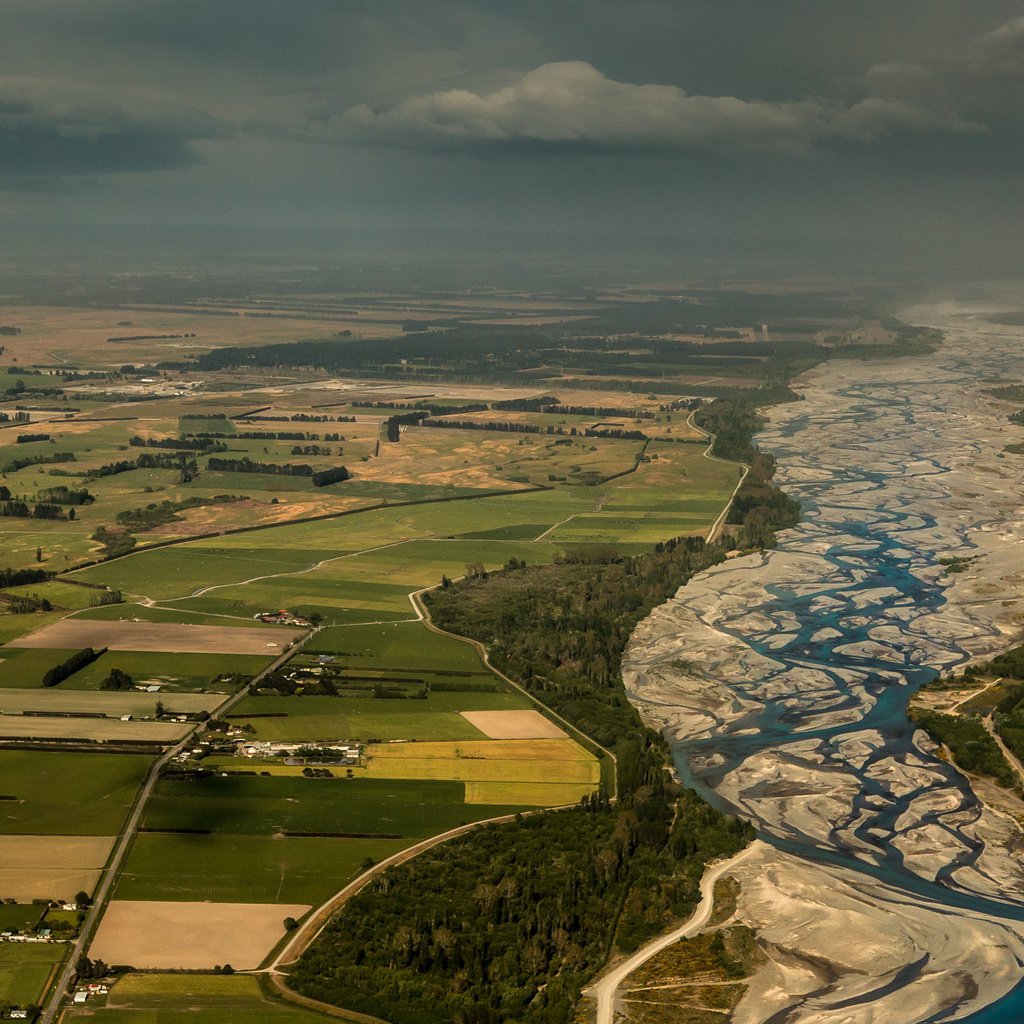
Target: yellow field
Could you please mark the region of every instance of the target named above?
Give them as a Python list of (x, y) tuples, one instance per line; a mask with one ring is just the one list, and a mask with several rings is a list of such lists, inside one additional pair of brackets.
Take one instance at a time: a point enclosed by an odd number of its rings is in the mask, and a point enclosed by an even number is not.
[(592, 783), (492, 782), (465, 782), (465, 804), (517, 804), (540, 807), (555, 807), (576, 803), (595, 789)]
[[(363, 774), (374, 778), (451, 780), (472, 783), (502, 783), (510, 794), (517, 794), (522, 784), (571, 784), (577, 787), (574, 792), (580, 795), (595, 787), (600, 778), (599, 762), (571, 739), (541, 739), (537, 740), (495, 740), (371, 745), (365, 751), (367, 764)], [(527, 802), (514, 795), (507, 802), (512, 803)], [(467, 793), (467, 802), (489, 802), (476, 799), (470, 800)]]
[(79, 891), (92, 892), (114, 843), (113, 837), (94, 836), (6, 835), (0, 841), (0, 893), (5, 898), (13, 898), (21, 902), (29, 902), (34, 899), (71, 899)]

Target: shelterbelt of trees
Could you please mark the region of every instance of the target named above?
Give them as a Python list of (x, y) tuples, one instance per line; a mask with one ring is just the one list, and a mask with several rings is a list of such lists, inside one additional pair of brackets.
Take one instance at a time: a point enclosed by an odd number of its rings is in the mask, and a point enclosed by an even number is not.
[(770, 529), (791, 524), (799, 508), (770, 485), (771, 459), (760, 458), (745, 490), (739, 523), (728, 540), (709, 544), (699, 537), (680, 538), (634, 558), (600, 546), (582, 548), (556, 565), (528, 566), (516, 560), (500, 573), (474, 572), (463, 582), (446, 581), (428, 597), (431, 614), (438, 626), (488, 643), (491, 661), (554, 710), (616, 754), (617, 801), (603, 793), (583, 801), (579, 808), (520, 818), (513, 824), (483, 827), (390, 870), (346, 904), (292, 971), (287, 984), (302, 994), (401, 1024), (565, 1023), (571, 1019), (581, 990), (615, 949), (628, 953), (691, 911), (699, 897), (699, 882), (709, 861), (739, 851), (754, 836), (750, 825), (724, 816), (671, 780), (669, 747), (659, 734), (645, 727), (623, 690), (619, 665), (634, 626), (696, 573), (722, 560), (730, 547), (753, 547), (775, 541)]

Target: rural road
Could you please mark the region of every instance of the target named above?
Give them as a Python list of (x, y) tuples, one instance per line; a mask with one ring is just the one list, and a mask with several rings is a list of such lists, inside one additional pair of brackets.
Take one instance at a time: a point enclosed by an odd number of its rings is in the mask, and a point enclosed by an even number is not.
[(616, 992), (626, 977), (657, 953), (681, 939), (690, 937), (698, 932), (706, 925), (712, 914), (715, 883), (756, 850), (760, 844), (756, 840), (733, 858), (711, 865), (703, 876), (700, 887), (701, 899), (690, 918), (681, 926), (646, 945), (631, 957), (584, 990), (584, 995), (597, 999), (597, 1024), (613, 1024)]
[[(79, 960), (86, 952), (110, 895), (113, 884), (126, 857), (164, 766), (175, 756), (194, 742), (194, 728), (180, 741), (153, 762), (137, 795), (94, 894), (93, 903), (87, 913), (75, 943), (52, 989), (38, 1021), (42, 1024), (53, 1024), (76, 971)], [(274, 671), (296, 654), (316, 631), (307, 634), (257, 675), (253, 682)], [(225, 714), (248, 694), (247, 685), (230, 697), (214, 711), (214, 716)]]
[(713, 541), (721, 529), (730, 510), (736, 495), (746, 479), (750, 469), (746, 464), (720, 458), (711, 454), (714, 443), (713, 435), (695, 423), (692, 417), (696, 414), (696, 409), (687, 419), (687, 425), (696, 430), (701, 431), (709, 442), (708, 446), (703, 453), (704, 458), (721, 463), (740, 467), (740, 475), (739, 480), (723, 509), (709, 531), (706, 538), (709, 543)]

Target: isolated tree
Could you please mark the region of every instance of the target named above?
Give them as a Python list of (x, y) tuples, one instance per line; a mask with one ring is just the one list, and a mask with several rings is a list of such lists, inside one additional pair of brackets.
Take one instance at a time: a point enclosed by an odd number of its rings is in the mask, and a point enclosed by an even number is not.
[(36, 562), (42, 562), (42, 551), (41, 547), (37, 546), (36, 553)]

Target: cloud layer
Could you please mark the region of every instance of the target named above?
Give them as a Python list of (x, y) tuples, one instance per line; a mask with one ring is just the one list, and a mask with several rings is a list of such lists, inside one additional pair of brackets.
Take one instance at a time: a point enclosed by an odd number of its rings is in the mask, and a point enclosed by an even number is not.
[(771, 102), (726, 96), (689, 95), (676, 86), (620, 82), (609, 78), (585, 61), (548, 63), (518, 76), (508, 85), (487, 93), (458, 88), (410, 97), (389, 109), (377, 110), (364, 103), (350, 109), (329, 130), (388, 145), (425, 148), (519, 146), (623, 151), (648, 150), (709, 152), (717, 155), (806, 154), (826, 140), (849, 140), (865, 143), (899, 132), (936, 132), (974, 133), (984, 130), (947, 109), (937, 109), (919, 99), (875, 94), (850, 105), (818, 98), (795, 102)]
[(98, 175), (121, 172), (175, 169), (195, 163), (199, 158), (191, 143), (200, 139), (221, 138), (230, 133), (226, 126), (209, 115), (187, 107), (142, 98), (116, 99), (105, 93), (72, 83), (51, 79), (0, 77), (0, 174), (13, 176), (50, 175)]

